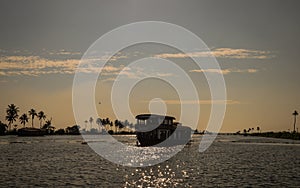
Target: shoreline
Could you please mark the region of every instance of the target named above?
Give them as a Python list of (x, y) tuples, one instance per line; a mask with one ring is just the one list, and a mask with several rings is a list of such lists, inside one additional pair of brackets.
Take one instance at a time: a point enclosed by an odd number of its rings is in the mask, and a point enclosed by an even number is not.
[(271, 132), (255, 133), (250, 133), (240, 134), (238, 135), (251, 136), (261, 137), (272, 138), (286, 139), (293, 140), (300, 140), (300, 133), (294, 132), (293, 133), (284, 131), (282, 132)]

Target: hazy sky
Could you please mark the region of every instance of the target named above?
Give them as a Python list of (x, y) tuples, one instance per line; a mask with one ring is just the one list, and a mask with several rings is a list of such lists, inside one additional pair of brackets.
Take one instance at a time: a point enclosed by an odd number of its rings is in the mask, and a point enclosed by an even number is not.
[[(300, 109), (300, 90), (299, 86), (300, 76), (299, 52), (300, 46), (299, 1), (255, 0), (246, 1), (238, 0), (214, 0), (200, 1), (155, 0), (147, 1), (142, 0), (102, 1), (56, 0), (47, 1), (33, 0), (2, 0), (0, 8), (0, 87), (1, 91), (0, 112), (0, 120), (4, 122), (5, 110), (8, 104), (13, 103), (20, 107), (21, 113), (27, 112), (31, 108), (45, 111), (49, 118), (53, 116), (53, 122), (56, 127), (63, 127), (75, 124), (72, 109), (72, 85), (75, 68), (83, 54), (94, 41), (107, 32), (119, 26), (139, 21), (161, 21), (168, 22), (182, 26), (196, 34), (203, 40), (212, 51), (220, 64), (226, 82), (228, 98), (228, 104), (222, 131), (225, 132), (242, 130), (246, 128), (260, 126), (263, 130), (285, 130), (292, 129), (292, 112)], [(187, 70), (201, 93), (200, 97), (201, 115), (199, 129), (204, 129), (209, 113), (209, 94), (203, 73), (194, 69), (187, 58), (180, 56), (180, 52), (166, 47), (157, 48), (150, 44), (132, 47), (124, 50), (113, 59), (107, 69), (108, 76), (113, 76), (125, 64), (131, 61), (144, 56), (160, 56), (171, 60), (179, 64)], [(175, 101), (177, 96), (173, 89), (164, 83), (157, 83), (164, 91), (153, 93), (151, 86), (155, 81), (148, 80), (138, 85), (132, 93), (131, 103), (133, 113), (147, 112), (147, 101), (154, 97), (160, 97), (167, 101), (168, 113), (177, 117), (179, 108)], [(102, 102), (99, 114), (104, 117), (114, 117), (110, 108), (110, 88), (112, 83), (108, 81), (97, 84), (96, 99)]]

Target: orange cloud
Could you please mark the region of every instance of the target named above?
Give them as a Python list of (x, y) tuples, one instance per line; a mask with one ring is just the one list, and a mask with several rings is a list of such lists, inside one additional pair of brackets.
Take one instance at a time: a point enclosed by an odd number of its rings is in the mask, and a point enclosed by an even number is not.
[(193, 69), (195, 70), (190, 70), (190, 72), (195, 72), (202, 73), (206, 72), (210, 73), (214, 73), (226, 75), (232, 73), (255, 73), (259, 71), (256, 69), (221, 69), (223, 70), (219, 69)]
[(205, 51), (186, 53), (168, 53), (158, 54), (153, 57), (162, 58), (178, 58), (197, 57), (211, 57), (222, 58), (241, 59), (268, 59), (273, 57), (269, 51), (250, 50), (246, 49), (241, 49), (223, 48), (218, 48), (211, 51)]
[[(199, 101), (191, 100), (164, 100), (162, 101), (166, 103), (165, 104), (177, 105), (184, 104), (203, 104), (207, 105), (216, 104), (222, 104), (231, 105), (240, 104), (240, 102), (235, 100), (197, 100)], [(149, 103), (149, 101), (141, 101), (144, 103)]]
[[(38, 56), (5, 56), (0, 58), (0, 76), (12, 76), (21, 75), (36, 76), (44, 74), (74, 74), (76, 70), (77, 72), (92, 73), (98, 73), (101, 71), (108, 73), (113, 72), (118, 72), (124, 68), (122, 66), (118, 67), (107, 65), (102, 68), (97, 67), (97, 60), (101, 61), (104, 59), (94, 59), (85, 64), (87, 65), (78, 68), (79, 62), (80, 64), (80, 59), (53, 60), (51, 59), (42, 58)], [(116, 59), (118, 58), (113, 58)]]

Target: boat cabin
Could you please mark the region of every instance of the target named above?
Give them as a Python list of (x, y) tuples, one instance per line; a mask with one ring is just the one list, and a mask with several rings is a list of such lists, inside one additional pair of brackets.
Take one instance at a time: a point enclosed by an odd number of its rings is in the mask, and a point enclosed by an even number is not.
[[(176, 141), (187, 138), (187, 137), (190, 138), (191, 130), (189, 127), (182, 126), (179, 122), (174, 122), (175, 118), (175, 117), (170, 116), (166, 116), (154, 114), (142, 114), (136, 116), (137, 121), (136, 130), (136, 135), (139, 142), (141, 146), (149, 146), (158, 144), (162, 142), (170, 137), (174, 141)], [(176, 134), (174, 133), (177, 128)]]
[(155, 124), (168, 125), (173, 125), (173, 120), (175, 120), (175, 118), (170, 116), (165, 116), (153, 114), (143, 114), (141, 115), (137, 115), (136, 117), (137, 121), (137, 125), (151, 125)]

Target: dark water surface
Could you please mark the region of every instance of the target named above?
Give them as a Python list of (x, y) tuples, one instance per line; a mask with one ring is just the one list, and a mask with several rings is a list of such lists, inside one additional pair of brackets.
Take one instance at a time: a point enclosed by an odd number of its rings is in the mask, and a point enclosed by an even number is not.
[[(295, 141), (269, 138), (234, 136), (219, 136), (208, 150), (202, 153), (199, 152), (198, 147), (201, 135), (194, 136), (192, 144), (186, 147), (174, 157), (160, 164), (151, 167), (137, 168), (125, 167), (114, 164), (97, 155), (88, 145), (81, 144), (82, 140), (81, 136), (50, 136), (31, 138), (24, 138), (12, 136), (8, 136), (0, 137), (0, 187), (25, 187), (38, 186), (45, 187), (49, 186), (54, 187), (74, 187), (78, 186), (95, 187), (217, 187), (268, 187), (272, 186), (281, 187), (300, 187), (300, 141)], [(135, 144), (135, 136), (118, 136), (118, 139), (133, 145)]]

